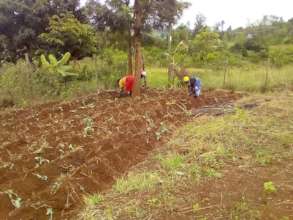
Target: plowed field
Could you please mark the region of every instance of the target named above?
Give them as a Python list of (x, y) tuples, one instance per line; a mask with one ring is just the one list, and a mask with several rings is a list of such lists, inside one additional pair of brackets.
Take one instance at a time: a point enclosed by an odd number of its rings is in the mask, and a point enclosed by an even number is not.
[(118, 99), (114, 93), (103, 93), (95, 94), (65, 103), (50, 103), (24, 109), (7, 111), (0, 113), (0, 219), (47, 219), (53, 211), (54, 219), (63, 219), (70, 218), (82, 201), (82, 195), (105, 190), (120, 176), (132, 166), (144, 160), (152, 149), (159, 147), (172, 130), (191, 119), (190, 110), (213, 104), (230, 102), (239, 98), (239, 94), (220, 91), (207, 91), (199, 98), (188, 97), (185, 90), (171, 90), (167, 91), (147, 90), (139, 99), (124, 98)]

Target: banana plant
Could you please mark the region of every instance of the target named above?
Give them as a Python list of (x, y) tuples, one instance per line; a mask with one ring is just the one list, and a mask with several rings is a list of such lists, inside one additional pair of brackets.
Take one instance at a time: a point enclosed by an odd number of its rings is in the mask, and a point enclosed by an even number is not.
[(60, 76), (63, 78), (73, 77), (79, 75), (77, 74), (72, 72), (72, 68), (68, 63), (71, 57), (71, 54), (68, 52), (64, 54), (62, 58), (58, 61), (55, 56), (51, 54), (49, 55), (48, 56), (48, 61), (47, 58), (46, 59), (45, 55), (41, 55), (40, 59), (41, 61), (41, 67), (44, 69), (48, 70), (49, 73), (61, 75)]

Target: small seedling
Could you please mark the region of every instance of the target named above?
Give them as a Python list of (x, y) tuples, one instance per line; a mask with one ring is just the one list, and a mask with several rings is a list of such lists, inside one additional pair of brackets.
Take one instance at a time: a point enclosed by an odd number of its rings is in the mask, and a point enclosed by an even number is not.
[(93, 119), (88, 117), (84, 119), (83, 122), (85, 126), (84, 131), (84, 136), (87, 136), (91, 134), (91, 132), (92, 134), (94, 130), (93, 127)]
[(15, 208), (19, 208), (21, 207), (22, 199), (15, 193), (11, 190), (8, 190), (3, 193), (6, 193), (8, 195), (12, 204)]
[(204, 174), (208, 177), (222, 178), (222, 174), (218, 172), (214, 169), (213, 168), (209, 168), (205, 170)]
[(53, 209), (51, 208), (47, 208), (46, 215), (49, 216), (49, 220), (53, 220)]
[(162, 135), (166, 133), (167, 131), (168, 133), (168, 128), (163, 124), (165, 123), (161, 123), (161, 125), (159, 129), (155, 134), (156, 134), (156, 139), (159, 141), (161, 139)]
[(273, 158), (272, 154), (271, 153), (271, 152), (264, 150), (258, 150), (255, 155), (256, 157), (256, 161), (260, 164), (264, 166), (270, 164), (272, 162)]
[(61, 185), (61, 184), (62, 183), (57, 182), (53, 183), (53, 185), (51, 187), (50, 193), (53, 195), (56, 194), (56, 193), (59, 189)]
[(95, 206), (101, 203), (101, 201), (102, 203), (104, 199), (102, 195), (98, 194), (94, 194), (89, 196), (84, 197), (84, 202), (89, 206)]
[(193, 213), (195, 213), (199, 211), (200, 209), (200, 204), (199, 203), (195, 203), (194, 205), (193, 203), (192, 209)]
[(156, 127), (156, 126), (154, 122), (149, 116), (146, 112), (145, 116), (142, 117), (147, 121), (149, 126), (148, 125), (148, 130), (152, 130), (151, 129)]
[(38, 173), (33, 173), (33, 175), (37, 177), (39, 179), (44, 181), (48, 181), (48, 177), (44, 175), (36, 174)]
[(47, 159), (42, 158), (44, 157), (36, 157), (33, 159), (35, 159), (37, 163), (36, 167), (38, 167), (45, 163), (49, 163), (51, 162)]
[(236, 202), (232, 210), (231, 211), (231, 219), (240, 220), (245, 219), (249, 219), (253, 220), (260, 219), (260, 212), (249, 205), (248, 201), (247, 201), (243, 196), (240, 201)]
[(277, 192), (277, 190), (273, 182), (269, 181), (270, 182), (265, 182), (264, 185), (264, 191), (267, 193), (273, 193)]
[(70, 144), (69, 147), (70, 152), (71, 151), (75, 151), (76, 147), (74, 145)]
[(0, 161), (0, 169), (5, 168), (3, 169), (9, 168), (7, 169), (12, 170), (14, 167), (14, 163), (10, 162), (6, 162)]
[(202, 168), (200, 166), (196, 165), (193, 165), (191, 166), (189, 171), (191, 176), (193, 180), (197, 181), (201, 178), (202, 174)]
[(161, 203), (159, 199), (157, 198), (152, 198), (153, 199), (149, 199), (147, 202), (148, 205), (152, 207), (159, 207)]

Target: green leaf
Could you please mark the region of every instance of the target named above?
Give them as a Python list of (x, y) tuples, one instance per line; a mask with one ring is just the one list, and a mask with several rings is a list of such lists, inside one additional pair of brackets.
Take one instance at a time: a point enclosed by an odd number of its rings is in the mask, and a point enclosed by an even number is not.
[(51, 64), (51, 65), (56, 66), (57, 66), (58, 62), (55, 56), (51, 54), (48, 56), (48, 57)]
[(60, 65), (64, 65), (68, 63), (71, 57), (71, 55), (68, 51), (67, 53), (65, 53), (61, 60), (57, 63)]
[(75, 73), (65, 71), (59, 68), (58, 70), (57, 68), (57, 72), (63, 77), (73, 76), (77, 76), (77, 74)]
[(47, 60), (45, 56), (45, 55), (42, 54), (40, 58), (41, 64), (43, 68), (47, 68), (50, 67), (50, 64)]
[(69, 72), (73, 70), (73, 68), (72, 67), (68, 65), (63, 65), (65, 66), (59, 66), (58, 69), (60, 69), (66, 72)]

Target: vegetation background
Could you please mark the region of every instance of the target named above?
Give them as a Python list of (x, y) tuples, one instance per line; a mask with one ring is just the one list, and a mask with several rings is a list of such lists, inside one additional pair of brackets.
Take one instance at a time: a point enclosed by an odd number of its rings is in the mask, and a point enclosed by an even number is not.
[[(70, 1), (49, 1), (1, 0), (0, 7), (0, 106), (4, 107), (15, 106), (26, 106), (34, 103), (74, 97), (101, 89), (114, 89), (117, 79), (128, 72), (132, 72), (133, 65), (129, 64), (129, 54), (133, 54), (134, 49), (131, 45), (134, 8), (130, 5), (130, 1), (120, 0), (110, 0), (103, 3), (93, 0), (88, 1), (82, 8), (78, 0)], [(201, 14), (197, 15), (193, 26), (175, 24), (189, 4), (176, 1), (163, 1), (159, 4), (142, 5), (145, 18), (141, 35), (143, 59), (148, 75), (149, 87), (164, 87), (168, 86), (168, 65), (173, 62), (177, 68), (187, 68), (190, 74), (199, 76), (203, 81), (204, 88), (223, 88), (227, 89), (262, 92), (279, 88), (292, 88), (293, 78), (292, 70), (293, 52), (293, 19), (286, 21), (280, 17), (269, 15), (247, 27), (234, 29), (230, 28), (224, 29), (224, 21), (220, 21), (213, 27), (206, 26), (206, 18)], [(70, 53), (71, 58), (60, 64), (56, 63), (64, 58), (65, 53)], [(45, 65), (43, 60), (48, 60), (49, 66)]]

